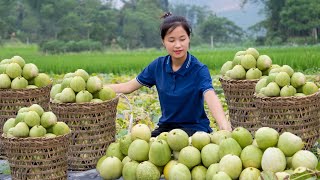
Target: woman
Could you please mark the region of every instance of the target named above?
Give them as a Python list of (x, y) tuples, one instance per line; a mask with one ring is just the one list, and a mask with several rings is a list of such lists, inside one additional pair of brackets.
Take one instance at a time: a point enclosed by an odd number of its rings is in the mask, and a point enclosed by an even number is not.
[(212, 80), (208, 68), (204, 65), (188, 52), (190, 41), (191, 28), (186, 19), (181, 16), (174, 16), (168, 13), (163, 16), (164, 19), (160, 27), (160, 32), (163, 46), (167, 49), (168, 55), (157, 58), (151, 63), (135, 78), (128, 82), (108, 85), (118, 93), (130, 93), (138, 89), (143, 86), (151, 87), (155, 85), (157, 89), (159, 97), (162, 114), (157, 127), (152, 133), (153, 138), (163, 132), (168, 132), (173, 129), (178, 128), (182, 129), (187, 132), (189, 136), (198, 131), (211, 132), (210, 123), (204, 109), (204, 100), (208, 105), (209, 109), (213, 116), (216, 120), (220, 129), (232, 131), (231, 126), (226, 118), (220, 101), (215, 93), (212, 84)]

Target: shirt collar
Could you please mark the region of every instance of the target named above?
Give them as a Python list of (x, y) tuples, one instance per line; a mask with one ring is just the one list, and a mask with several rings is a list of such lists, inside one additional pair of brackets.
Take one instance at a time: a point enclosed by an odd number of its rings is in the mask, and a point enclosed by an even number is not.
[[(187, 54), (187, 58), (183, 64), (178, 71), (174, 72), (176, 73), (183, 76), (187, 73), (188, 69), (190, 69), (191, 64), (191, 60), (192, 58), (189, 52)], [(173, 71), (171, 65), (171, 57), (169, 54), (166, 58), (165, 62), (166, 64), (166, 72), (169, 73), (173, 73)]]

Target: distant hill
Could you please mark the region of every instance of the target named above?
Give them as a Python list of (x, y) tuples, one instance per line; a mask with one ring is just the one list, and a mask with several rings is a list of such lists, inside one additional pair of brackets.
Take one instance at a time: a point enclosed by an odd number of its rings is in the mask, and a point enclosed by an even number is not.
[(170, 4), (187, 4), (207, 7), (217, 14), (219, 16), (225, 17), (232, 21), (237, 25), (245, 30), (249, 27), (263, 20), (264, 16), (261, 12), (262, 8), (263, 10), (263, 5), (258, 3), (249, 3), (241, 9), (240, 4), (240, 0), (185, 0), (169, 0)]

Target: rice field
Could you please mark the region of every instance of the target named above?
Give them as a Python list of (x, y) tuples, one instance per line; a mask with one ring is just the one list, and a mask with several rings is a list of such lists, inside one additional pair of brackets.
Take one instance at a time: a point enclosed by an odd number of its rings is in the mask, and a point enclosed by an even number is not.
[[(39, 67), (40, 71), (52, 74), (64, 74), (80, 68), (84, 69), (90, 73), (121, 74), (134, 74), (139, 73), (142, 69), (159, 56), (163, 56), (167, 54), (164, 49), (159, 49), (127, 51), (118, 51), (92, 52), (57, 54), (46, 54), (39, 51), (38, 50), (37, 46), (24, 46), (6, 46), (0, 47), (0, 59), (10, 58), (15, 55), (18, 55), (24, 58), (28, 63), (34, 63)], [(285, 64), (289, 65), (295, 69), (295, 71), (301, 71), (314, 74), (320, 72), (320, 46), (303, 46), (299, 47), (255, 47), (262, 54), (269, 55), (272, 59), (274, 64), (284, 65)], [(216, 49), (191, 49), (190, 52), (202, 62), (207, 65), (212, 72), (217, 73), (223, 64), (227, 61), (233, 59), (235, 53), (238, 51), (247, 49), (244, 47), (240, 48)]]

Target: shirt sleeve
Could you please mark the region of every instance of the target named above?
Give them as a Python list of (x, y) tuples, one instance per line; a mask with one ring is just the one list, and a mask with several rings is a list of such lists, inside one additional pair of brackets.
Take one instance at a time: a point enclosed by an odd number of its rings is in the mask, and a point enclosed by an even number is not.
[(207, 67), (207, 66), (204, 65), (199, 71), (199, 88), (201, 93), (203, 94), (207, 91), (210, 90), (214, 90), (212, 83), (212, 79), (210, 75), (210, 73)]
[(157, 62), (158, 59), (157, 59), (152, 62), (146, 67), (143, 70), (136, 78), (137, 81), (142, 85), (151, 88), (154, 84), (155, 86), (155, 76), (156, 72)]

